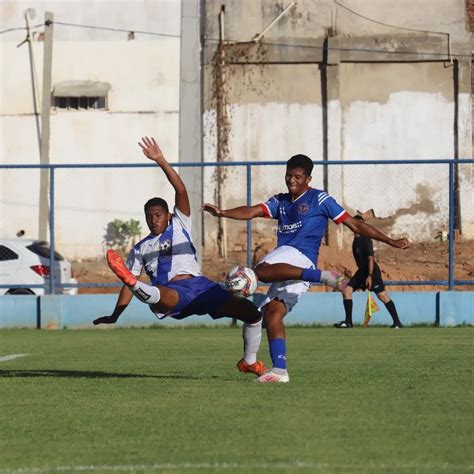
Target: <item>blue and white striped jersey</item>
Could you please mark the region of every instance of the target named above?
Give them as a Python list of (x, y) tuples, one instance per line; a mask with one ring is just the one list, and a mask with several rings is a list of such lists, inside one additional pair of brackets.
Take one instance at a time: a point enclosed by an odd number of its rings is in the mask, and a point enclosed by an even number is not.
[(266, 217), (278, 220), (277, 247), (286, 245), (294, 247), (304, 254), (316, 265), (321, 241), (325, 232), (329, 218), (338, 224), (344, 221), (349, 215), (335, 200), (324, 191), (310, 188), (293, 202), (290, 193), (281, 193), (274, 196), (261, 205)]
[(195, 276), (202, 275), (196, 257), (196, 251), (191, 239), (191, 217), (185, 215), (175, 206), (170, 223), (164, 232), (159, 235), (149, 235), (134, 246), (127, 259), (127, 266), (132, 273), (138, 277), (144, 269), (150, 280), (152, 285), (165, 285), (178, 274), (189, 274)]

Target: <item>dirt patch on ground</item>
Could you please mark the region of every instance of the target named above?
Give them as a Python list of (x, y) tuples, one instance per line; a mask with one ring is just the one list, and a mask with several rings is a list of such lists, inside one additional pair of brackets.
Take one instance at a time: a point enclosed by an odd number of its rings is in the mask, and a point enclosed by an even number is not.
[[(385, 280), (401, 281), (448, 280), (448, 242), (443, 242), (413, 244), (408, 250), (398, 250), (379, 243), (376, 258)], [(75, 276), (80, 283), (117, 283), (117, 279), (108, 268), (105, 259), (73, 261), (73, 268)], [(203, 274), (217, 281), (221, 281), (226, 273), (232, 266), (246, 264), (246, 252), (230, 252), (226, 260), (214, 255), (205, 255), (202, 262)], [(474, 241), (460, 241), (455, 243), (455, 259), (454, 276), (456, 280), (467, 280), (474, 281)], [(337, 249), (322, 245), (318, 265), (322, 269), (332, 269), (351, 273), (356, 269), (350, 249)], [(416, 291), (442, 289), (447, 287), (421, 286), (399, 286), (390, 288), (399, 291)], [(119, 287), (81, 288), (78, 293), (116, 293)], [(258, 247), (254, 253), (254, 260), (257, 261), (271, 248), (270, 244), (266, 246)], [(474, 285), (455, 288), (459, 290), (474, 290)], [(321, 287), (314, 287), (312, 291), (331, 291)]]

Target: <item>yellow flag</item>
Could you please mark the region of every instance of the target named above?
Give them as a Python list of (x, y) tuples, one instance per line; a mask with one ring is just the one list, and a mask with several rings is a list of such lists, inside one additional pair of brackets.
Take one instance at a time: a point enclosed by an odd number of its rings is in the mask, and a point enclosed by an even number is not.
[(369, 290), (366, 306), (364, 320), (364, 327), (367, 328), (372, 315), (379, 310), (379, 308), (374, 299), (371, 292)]

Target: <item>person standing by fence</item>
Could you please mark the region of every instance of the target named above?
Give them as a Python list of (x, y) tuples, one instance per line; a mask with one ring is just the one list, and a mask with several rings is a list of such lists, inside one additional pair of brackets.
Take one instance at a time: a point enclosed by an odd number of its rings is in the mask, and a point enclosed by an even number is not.
[[(353, 255), (358, 268), (347, 284), (342, 290), (345, 313), (345, 320), (334, 324), (336, 328), (352, 328), (353, 324), (352, 319), (352, 312), (353, 306), (352, 293), (359, 289), (366, 289), (375, 293), (380, 301), (384, 303), (393, 320), (392, 328), (398, 329), (403, 327), (398, 315), (395, 305), (386, 292), (380, 269), (375, 261), (372, 240), (368, 237), (355, 232), (352, 247)], [(363, 216), (357, 215), (353, 218), (364, 222)]]

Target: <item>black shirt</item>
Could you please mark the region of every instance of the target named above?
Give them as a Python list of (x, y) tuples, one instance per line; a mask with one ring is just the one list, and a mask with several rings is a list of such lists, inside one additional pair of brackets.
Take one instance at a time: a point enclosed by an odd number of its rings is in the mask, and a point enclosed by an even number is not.
[[(356, 235), (354, 238), (352, 247), (353, 255), (359, 269), (363, 271), (368, 273), (368, 257), (370, 256), (374, 257), (374, 254), (372, 241), (370, 238), (360, 235)], [(374, 263), (374, 269), (376, 264)]]

